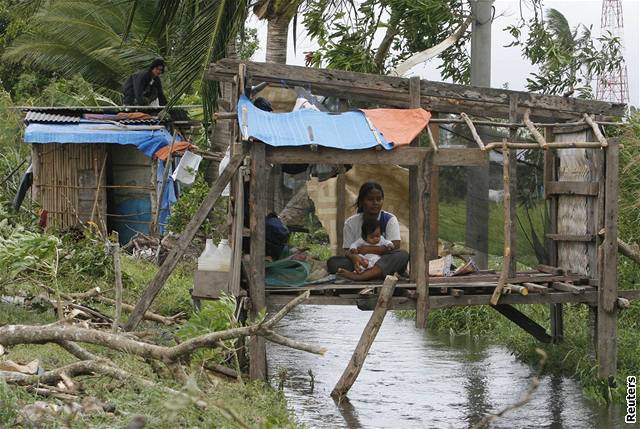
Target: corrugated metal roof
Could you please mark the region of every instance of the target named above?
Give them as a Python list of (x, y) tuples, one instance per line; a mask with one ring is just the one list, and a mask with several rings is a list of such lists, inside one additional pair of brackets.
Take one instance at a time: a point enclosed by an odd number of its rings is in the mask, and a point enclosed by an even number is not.
[(24, 120), (27, 123), (80, 123), (80, 116), (72, 116), (39, 112), (27, 111)]

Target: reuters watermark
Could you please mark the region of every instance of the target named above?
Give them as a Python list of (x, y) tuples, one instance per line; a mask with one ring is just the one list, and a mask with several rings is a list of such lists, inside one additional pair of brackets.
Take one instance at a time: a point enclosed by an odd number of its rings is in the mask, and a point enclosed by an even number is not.
[(637, 378), (634, 376), (627, 376), (627, 391), (626, 400), (627, 404), (626, 408), (625, 423), (631, 424), (636, 423), (637, 419)]

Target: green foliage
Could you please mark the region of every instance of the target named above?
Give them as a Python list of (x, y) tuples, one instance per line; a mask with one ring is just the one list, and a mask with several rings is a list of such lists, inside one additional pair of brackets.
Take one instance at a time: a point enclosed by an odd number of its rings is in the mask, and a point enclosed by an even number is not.
[[(455, 0), (427, 0), (418, 2), (410, 0), (367, 0), (357, 4), (338, 2), (327, 0), (312, 0), (307, 3), (304, 13), (304, 21), (308, 34), (318, 41), (320, 48), (308, 56), (308, 63), (314, 66), (374, 73), (384, 73), (413, 54), (426, 49), (442, 41), (458, 28), (468, 13), (466, 2)], [(438, 67), (444, 79), (452, 79), (457, 82), (466, 83), (469, 78), (469, 57), (465, 46), (469, 39), (471, 32), (467, 31), (453, 47), (443, 52), (440, 56), (444, 63)], [(378, 47), (373, 46), (381, 30), (385, 32), (385, 37)]]
[(594, 77), (605, 71), (618, 70), (623, 59), (620, 39), (609, 34), (596, 38), (592, 37), (592, 27), (580, 25), (571, 30), (565, 17), (555, 9), (547, 9), (545, 19), (542, 19), (542, 0), (533, 0), (535, 15), (528, 20), (522, 19), (518, 24), (505, 28), (515, 39), (509, 46), (521, 46), (523, 56), (540, 69), (537, 73), (532, 73), (530, 78), (527, 78), (527, 88), (531, 91), (569, 96), (575, 94), (584, 98), (593, 98), (591, 83)]
[[(168, 220), (168, 230), (180, 234), (193, 217), (206, 197), (210, 189), (204, 178), (202, 173), (199, 173), (194, 182), (189, 189), (183, 192), (177, 202), (172, 207), (171, 215)], [(227, 197), (221, 197), (200, 228), (199, 233), (207, 238), (212, 238), (218, 242), (227, 232), (219, 229), (226, 224), (226, 217)]]
[(259, 43), (257, 35), (257, 29), (253, 28), (245, 28), (238, 36), (236, 40), (236, 47), (239, 58), (243, 60), (250, 60), (253, 55), (259, 47)]
[[(235, 318), (236, 301), (233, 296), (223, 295), (220, 299), (209, 301), (204, 301), (198, 311), (193, 311), (187, 322), (177, 330), (176, 335), (182, 340), (184, 340), (202, 335), (227, 329), (239, 326)], [(223, 357), (218, 350), (208, 349), (203, 349), (196, 352), (195, 356), (199, 361), (212, 360), (220, 361)], [(227, 349), (235, 349), (236, 339), (225, 342)]]

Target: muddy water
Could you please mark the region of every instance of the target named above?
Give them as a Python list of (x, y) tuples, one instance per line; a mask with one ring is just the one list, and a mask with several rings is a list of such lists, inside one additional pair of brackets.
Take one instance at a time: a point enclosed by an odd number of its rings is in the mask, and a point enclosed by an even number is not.
[[(465, 337), (437, 336), (415, 329), (411, 321), (400, 320), (389, 314), (384, 322), (357, 381), (349, 393), (349, 400), (337, 405), (329, 395), (345, 367), (371, 313), (344, 306), (304, 306), (296, 309), (280, 323), (278, 332), (293, 338), (324, 346), (329, 350), (324, 358), (270, 344), (268, 349), (270, 378), (276, 387), (282, 380), (286, 397), (299, 419), (311, 428), (468, 428), (485, 414), (499, 410), (517, 401), (531, 383), (532, 368), (516, 361), (504, 348), (490, 345)], [(495, 428), (623, 428), (621, 408), (607, 411), (584, 399), (576, 382), (559, 376), (545, 376), (528, 405), (507, 414), (490, 427)], [(309, 369), (315, 378), (312, 384)]]

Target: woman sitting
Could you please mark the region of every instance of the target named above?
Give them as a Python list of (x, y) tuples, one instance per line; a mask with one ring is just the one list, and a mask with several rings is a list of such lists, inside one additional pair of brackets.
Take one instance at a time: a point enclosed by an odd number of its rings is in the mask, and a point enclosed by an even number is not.
[[(347, 219), (344, 225), (343, 241), (344, 255), (331, 257), (327, 262), (328, 273), (337, 274), (355, 281), (364, 281), (384, 278), (387, 275), (405, 271), (409, 258), (408, 252), (400, 249), (401, 241), (399, 223), (396, 217), (392, 214), (382, 210), (384, 199), (384, 192), (380, 184), (373, 182), (367, 182), (362, 185), (356, 202), (357, 214)], [(368, 243), (359, 246), (352, 251), (351, 244), (355, 242), (361, 237), (363, 224), (366, 219), (378, 220), (381, 236), (391, 242), (392, 246), (381, 246)], [(370, 254), (381, 256), (372, 267), (368, 267), (368, 262), (365, 256)]]

